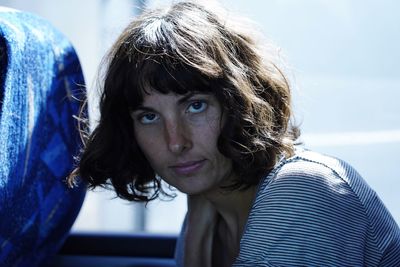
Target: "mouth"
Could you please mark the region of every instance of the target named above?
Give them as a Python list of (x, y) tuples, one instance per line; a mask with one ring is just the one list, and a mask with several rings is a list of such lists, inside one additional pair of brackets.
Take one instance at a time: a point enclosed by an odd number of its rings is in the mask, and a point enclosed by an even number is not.
[(170, 168), (176, 173), (180, 175), (188, 175), (192, 174), (200, 169), (204, 165), (206, 160), (205, 159), (203, 160), (195, 161), (191, 161), (179, 163), (172, 165), (168, 168)]

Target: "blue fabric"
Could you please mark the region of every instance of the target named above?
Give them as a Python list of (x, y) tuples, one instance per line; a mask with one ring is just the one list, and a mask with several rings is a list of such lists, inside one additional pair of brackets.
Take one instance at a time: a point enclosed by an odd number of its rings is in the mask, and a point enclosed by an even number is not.
[[(306, 150), (299, 150), (294, 157), (280, 161), (274, 169), (261, 183), (250, 212), (246, 227), (240, 243), (240, 252), (233, 267), (246, 267), (263, 266), (267, 267), (286, 266), (310, 266), (393, 267), (400, 266), (400, 231), (399, 227), (376, 194), (353, 168), (343, 161)], [(182, 233), (178, 241), (176, 255), (178, 266), (182, 266), (183, 259), (184, 239)]]
[(79, 61), (71, 44), (64, 36), (46, 21), (34, 15), (0, 7), (0, 111), (0, 266), (44, 266), (59, 249), (64, 241), (79, 211), (85, 195), (85, 185), (71, 190), (65, 185), (65, 179), (73, 167), (73, 155), (77, 154), (80, 142), (74, 115), (78, 115), (79, 103), (75, 98), (82, 96), (84, 81)]

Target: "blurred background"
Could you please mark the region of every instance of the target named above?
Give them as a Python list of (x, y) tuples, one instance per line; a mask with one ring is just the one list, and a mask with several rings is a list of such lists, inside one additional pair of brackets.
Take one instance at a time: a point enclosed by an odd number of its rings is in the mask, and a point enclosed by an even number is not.
[[(222, 0), (221, 4), (231, 13), (251, 18), (267, 37), (279, 46), (282, 55), (288, 64), (293, 86), (296, 119), (301, 125), (303, 141), (308, 148), (342, 158), (354, 166), (377, 193), (400, 225), (400, 180), (398, 172), (400, 165), (400, 107), (399, 103), (400, 96), (400, 2), (393, 0), (306, 0), (302, 1), (292, 0)], [(95, 124), (98, 117), (95, 98), (99, 95), (94, 85), (98, 66), (104, 54), (128, 22), (145, 8), (166, 4), (172, 1), (130, 0), (33, 0), (0, 0), (0, 5), (31, 12), (47, 19), (70, 39), (79, 55), (85, 76), (90, 103), (91, 121)], [(155, 201), (146, 205), (117, 200), (114, 193), (106, 190), (97, 190), (88, 193), (82, 209), (72, 231), (136, 232), (178, 233), (186, 210), (185, 197), (177, 192), (177, 197), (170, 201)]]

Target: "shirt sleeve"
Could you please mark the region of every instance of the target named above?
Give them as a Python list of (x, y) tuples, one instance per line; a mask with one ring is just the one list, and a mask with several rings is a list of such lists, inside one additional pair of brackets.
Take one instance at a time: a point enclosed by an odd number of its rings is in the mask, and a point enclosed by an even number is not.
[[(344, 166), (344, 172), (340, 173), (329, 167), (320, 163), (299, 161), (288, 164), (279, 171), (258, 194), (249, 217), (246, 229), (241, 242), (240, 254), (234, 266), (379, 266), (385, 252), (378, 246), (379, 240), (371, 240), (375, 237), (382, 238), (374, 233), (367, 210), (371, 208), (365, 206), (343, 175), (359, 175), (347, 166)], [(397, 247), (399, 243), (398, 227), (374, 192), (368, 187), (364, 192), (364, 198), (372, 202), (368, 204), (380, 211), (380, 217), (375, 219), (382, 225), (394, 224), (391, 230), (397, 241), (393, 242)], [(356, 177), (360, 183), (362, 178)], [(387, 232), (382, 235), (387, 237)], [(390, 218), (388, 223), (387, 214)]]

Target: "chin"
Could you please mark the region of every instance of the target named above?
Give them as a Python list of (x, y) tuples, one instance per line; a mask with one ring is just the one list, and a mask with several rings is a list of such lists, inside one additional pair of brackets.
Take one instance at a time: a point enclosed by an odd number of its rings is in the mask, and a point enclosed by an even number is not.
[(185, 188), (178, 188), (179, 191), (187, 195), (196, 195), (200, 194), (204, 192), (204, 190), (196, 190), (196, 188), (189, 188), (191, 189)]
[(178, 187), (177, 188), (179, 191), (188, 195), (194, 195), (205, 194), (211, 192), (215, 187), (197, 186), (193, 186), (194, 185), (190, 186), (186, 186)]

